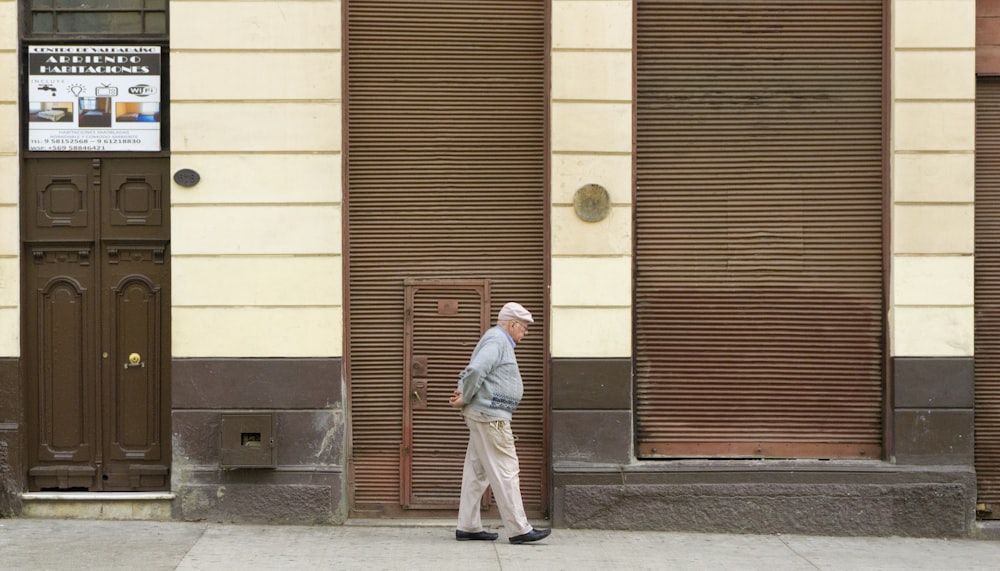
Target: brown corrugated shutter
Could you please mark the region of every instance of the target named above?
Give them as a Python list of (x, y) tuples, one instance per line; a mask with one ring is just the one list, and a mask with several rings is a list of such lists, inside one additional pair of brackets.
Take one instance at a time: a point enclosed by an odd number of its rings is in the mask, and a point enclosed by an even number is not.
[[(504, 302), (517, 300), (531, 310), (536, 320), (531, 333), (516, 349), (525, 384), (525, 396), (513, 420), (521, 464), (521, 482), (526, 510), (538, 514), (545, 504), (545, 463), (543, 431), (545, 164), (545, 3), (534, 1), (415, 1), (351, 0), (347, 4), (347, 222), (349, 278), (349, 380), (352, 435), (351, 462), (355, 512), (399, 509), (403, 397), (404, 279), (489, 279), (492, 320)], [(454, 360), (455, 351), (467, 359), (477, 339), (459, 348), (451, 340), (436, 347), (441, 354), (426, 356), (433, 362)], [(464, 432), (436, 434), (445, 443), (468, 438)], [(441, 407), (441, 415), (455, 414), (446, 406)]]
[(881, 456), (883, 381), (883, 0), (656, 2), (639, 0), (637, 37), (636, 346), (638, 446), (641, 457), (877, 457)]
[(977, 82), (976, 109), (975, 247), (975, 464), (979, 502), (987, 505), (984, 514), (992, 518), (1000, 517), (1000, 78), (978, 78)]

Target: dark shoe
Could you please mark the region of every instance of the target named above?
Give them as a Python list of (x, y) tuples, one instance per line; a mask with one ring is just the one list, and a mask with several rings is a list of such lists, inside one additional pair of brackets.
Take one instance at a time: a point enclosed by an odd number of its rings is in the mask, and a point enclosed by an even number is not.
[(524, 534), (509, 538), (510, 543), (515, 544), (520, 544), (538, 541), (544, 539), (550, 535), (551, 531), (550, 529), (534, 529), (529, 532)]
[(462, 541), (473, 540), (492, 541), (498, 539), (498, 534), (485, 531), (473, 532), (467, 532), (459, 530), (456, 530), (456, 540)]

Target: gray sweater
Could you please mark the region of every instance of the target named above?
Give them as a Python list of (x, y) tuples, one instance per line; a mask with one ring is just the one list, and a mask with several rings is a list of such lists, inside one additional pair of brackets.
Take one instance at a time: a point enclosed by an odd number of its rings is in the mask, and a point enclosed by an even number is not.
[(475, 410), (494, 418), (510, 420), (523, 395), (523, 385), (514, 351), (514, 342), (504, 330), (498, 326), (494, 326), (485, 333), (478, 343), (473, 352), (468, 366), (460, 373), (458, 387), (466, 404), (463, 410)]

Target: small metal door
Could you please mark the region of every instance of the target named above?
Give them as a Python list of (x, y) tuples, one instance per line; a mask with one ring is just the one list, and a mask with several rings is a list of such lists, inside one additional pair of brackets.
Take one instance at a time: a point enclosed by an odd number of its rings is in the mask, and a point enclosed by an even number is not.
[(463, 466), (468, 439), (468, 430), (459, 412), (447, 403), (457, 385), (458, 375), (465, 367), (480, 337), (490, 325), (489, 281), (485, 280), (405, 280), (404, 384), (405, 409), (401, 450), (401, 505), (411, 509), (458, 509)]
[(24, 352), (27, 380), (26, 401), (29, 489), (34, 490), (82, 490), (97, 491), (164, 490), (169, 488), (170, 435), (169, 424), (169, 207), (168, 160), (154, 159), (43, 159), (26, 161), (23, 180), (22, 230), (24, 254)]

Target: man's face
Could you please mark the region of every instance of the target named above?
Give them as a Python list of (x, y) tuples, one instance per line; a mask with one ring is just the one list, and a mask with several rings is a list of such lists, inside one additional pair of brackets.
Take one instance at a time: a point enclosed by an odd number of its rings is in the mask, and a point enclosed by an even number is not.
[(512, 320), (508, 330), (515, 343), (519, 343), (528, 333), (528, 325), (518, 320)]

